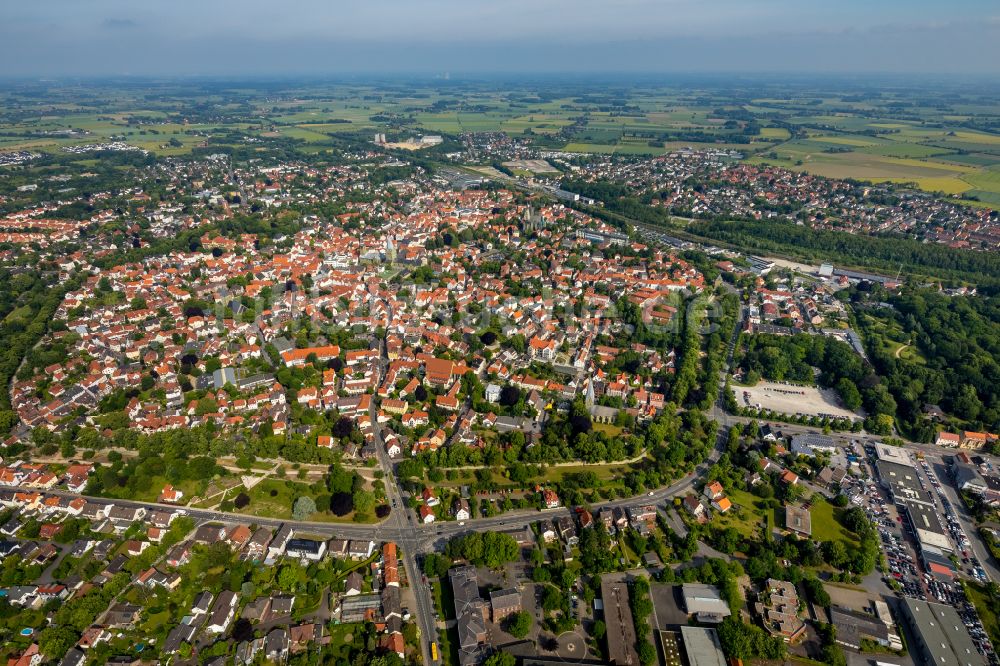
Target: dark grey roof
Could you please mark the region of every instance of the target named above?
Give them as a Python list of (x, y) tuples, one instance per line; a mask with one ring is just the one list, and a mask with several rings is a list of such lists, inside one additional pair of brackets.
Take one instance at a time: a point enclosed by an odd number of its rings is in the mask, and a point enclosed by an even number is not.
[(980, 666), (986, 662), (976, 649), (960, 617), (953, 607), (905, 597), (902, 603), (909, 623), (916, 633), (920, 651), (938, 666)]

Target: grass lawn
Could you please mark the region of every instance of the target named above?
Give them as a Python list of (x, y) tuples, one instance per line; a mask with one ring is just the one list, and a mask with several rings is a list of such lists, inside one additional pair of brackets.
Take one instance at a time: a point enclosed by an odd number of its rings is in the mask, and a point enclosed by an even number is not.
[(328, 625), (328, 629), (330, 641), (329, 644), (336, 651), (337, 655), (346, 658), (348, 654), (347, 647), (351, 645), (362, 629), (362, 625), (357, 623), (349, 623), (345, 624)]
[(621, 478), (632, 466), (620, 462), (603, 464), (590, 464), (582, 463), (578, 465), (552, 466), (544, 471), (543, 480), (549, 482), (559, 482), (569, 474), (585, 472), (593, 472), (599, 480), (608, 481)]
[[(252, 515), (284, 519), (290, 519), (292, 515), (292, 505), (295, 498), (304, 495), (315, 496), (308, 484), (285, 479), (265, 479), (256, 485), (249, 491), (250, 503), (244, 512)], [(308, 520), (322, 522), (354, 522), (354, 516), (353, 512), (344, 516), (337, 516), (328, 512), (318, 512), (309, 516)], [(373, 518), (365, 522), (375, 522)]]
[(617, 437), (621, 435), (623, 429), (620, 427), (612, 424), (598, 423), (594, 423), (592, 427), (595, 431), (603, 432), (605, 434), (610, 438)]
[(855, 548), (859, 546), (857, 538), (839, 522), (839, 516), (845, 510), (832, 505), (824, 499), (814, 496), (813, 502), (810, 512), (812, 520), (812, 536), (814, 541), (841, 541), (849, 548)]
[[(450, 585), (440, 581), (430, 583), (436, 609), (440, 617), (446, 620), (454, 620), (454, 601), (453, 592)], [(459, 663), (457, 651), (458, 640), (456, 627), (452, 629), (438, 632), (438, 646), (440, 659), (443, 664), (454, 665)]]
[[(170, 483), (164, 476), (157, 476), (152, 478), (149, 484), (131, 494), (125, 488), (117, 487), (106, 489), (105, 496), (110, 498), (125, 499), (148, 502), (156, 502), (163, 488)], [(208, 484), (208, 480), (197, 481), (193, 480), (186, 480), (172, 485), (185, 493), (181, 503), (186, 502), (189, 498), (201, 495)]]
[(741, 509), (738, 513), (732, 510), (722, 515), (716, 514), (713, 522), (722, 527), (733, 527), (745, 537), (753, 537), (763, 518), (769, 527), (778, 524), (775, 514), (775, 510), (765, 505), (765, 501), (748, 492), (734, 489), (726, 494), (731, 501)]

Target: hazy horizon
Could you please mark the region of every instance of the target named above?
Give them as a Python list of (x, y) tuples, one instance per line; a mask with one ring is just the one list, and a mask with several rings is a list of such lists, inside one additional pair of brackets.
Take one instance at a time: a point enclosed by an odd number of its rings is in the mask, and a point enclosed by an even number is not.
[(0, 77), (123, 76), (322, 76), (373, 73), (440, 74), (670, 73), (959, 74), (989, 76), (1000, 74), (1000, 6), (989, 0), (940, 3), (923, 0), (886, 0), (874, 6), (859, 0), (822, 4), (788, 0), (761, 0), (753, 3), (720, 0), (709, 5), (691, 0), (534, 0), (486, 1), (428, 0), (418, 3), (395, 0), (331, 4), (317, 0), (301, 0), (282, 4), (248, 0), (235, 4), (210, 0), (136, 4), (122, 0), (52, 1), (10, 4), (0, 9)]

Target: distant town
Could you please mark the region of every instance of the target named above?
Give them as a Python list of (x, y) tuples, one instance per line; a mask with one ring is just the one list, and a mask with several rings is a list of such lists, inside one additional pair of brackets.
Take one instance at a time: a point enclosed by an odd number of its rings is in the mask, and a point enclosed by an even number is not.
[(988, 201), (943, 195), (907, 182), (819, 174), (768, 154), (787, 127), (732, 119), (716, 123), (747, 142), (619, 137), (631, 150), (603, 151), (599, 123), (638, 112), (629, 104), (563, 101), (578, 115), (545, 122), (521, 113), (496, 130), (478, 92), (467, 91), (459, 128), (442, 120), (458, 92), (412, 99), (321, 88), (261, 93), (219, 88), (217, 98), (181, 85), (168, 96), (137, 100), (110, 85), (95, 88), (108, 110), (64, 117), (65, 91), (4, 90), (10, 133), (31, 132), (30, 146), (0, 141), (0, 368), (0, 654), (10, 666), (114, 664), (444, 664), (461, 666), (802, 664), (994, 665), (1000, 632), (1000, 418), (998, 217)]

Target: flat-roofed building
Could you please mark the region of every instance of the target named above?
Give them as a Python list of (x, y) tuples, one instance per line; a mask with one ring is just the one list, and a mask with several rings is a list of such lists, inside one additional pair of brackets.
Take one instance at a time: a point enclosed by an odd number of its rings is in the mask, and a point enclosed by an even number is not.
[(897, 447), (891, 446), (881, 443), (875, 443), (875, 449), (878, 460), (897, 464), (910, 467), (915, 467), (915, 464), (908, 450), (902, 447)]
[(913, 500), (933, 504), (933, 499), (931, 495), (921, 484), (914, 467), (887, 461), (880, 460), (876, 462), (876, 467), (880, 481), (884, 488), (890, 491), (894, 502), (898, 504), (905, 500)]
[(948, 552), (952, 552), (954, 547), (940, 521), (936, 508), (919, 501), (904, 501), (901, 505), (905, 516), (922, 548), (929, 545)]
[(682, 626), (680, 630), (685, 654), (687, 658), (687, 663), (691, 666), (725, 666), (726, 662), (717, 631), (712, 628)]
[(731, 611), (727, 602), (722, 599), (719, 589), (715, 586), (697, 583), (685, 583), (682, 587), (682, 594), (686, 611), (690, 615), (695, 615), (699, 622), (720, 624), (724, 618), (731, 615)]
[(629, 601), (629, 594), (627, 582), (622, 577), (604, 576), (601, 584), (603, 609), (605, 621), (609, 663), (618, 666), (634, 665), (639, 663), (638, 655), (635, 648), (636, 636)]

